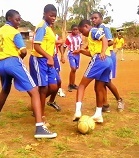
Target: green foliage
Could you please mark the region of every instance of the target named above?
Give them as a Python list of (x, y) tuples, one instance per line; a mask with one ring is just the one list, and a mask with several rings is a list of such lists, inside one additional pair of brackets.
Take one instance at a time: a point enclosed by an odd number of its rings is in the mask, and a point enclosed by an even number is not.
[[(26, 27), (32, 30), (36, 29), (35, 28), (31, 22), (27, 21), (26, 21), (22, 19), (20, 25), (20, 27)], [(3, 16), (1, 16), (0, 19), (0, 27), (4, 25), (6, 21), (5, 17)]]
[(1, 16), (0, 19), (0, 27), (4, 25), (6, 21), (5, 17), (3, 16)]

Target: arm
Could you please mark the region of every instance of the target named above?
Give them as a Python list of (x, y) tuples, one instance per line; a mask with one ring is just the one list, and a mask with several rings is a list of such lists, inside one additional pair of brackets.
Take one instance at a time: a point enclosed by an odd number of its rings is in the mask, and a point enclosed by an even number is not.
[(58, 47), (59, 49), (60, 55), (61, 53), (61, 59), (60, 60), (64, 65), (65, 61), (63, 49), (63, 46), (62, 45)]
[(48, 54), (48, 52), (46, 52), (42, 49), (41, 44), (42, 41), (46, 32), (45, 28), (41, 27), (42, 28), (38, 28), (35, 35), (34, 42), (34, 48), (36, 51), (38, 53), (44, 57), (48, 59), (47, 62), (47, 64), (53, 66), (54, 64), (53, 57)]
[(15, 35), (14, 40), (13, 38), (14, 43), (19, 50), (19, 56), (23, 59), (27, 54), (27, 50), (23, 39), (20, 33), (19, 33)]
[(90, 51), (87, 49), (79, 49), (74, 51), (73, 50), (73, 54), (80, 54), (80, 53), (87, 56), (91, 57)]
[(100, 55), (100, 59), (103, 60), (107, 57), (106, 56), (105, 53), (108, 47), (108, 41), (104, 35), (101, 39), (102, 41), (102, 47)]

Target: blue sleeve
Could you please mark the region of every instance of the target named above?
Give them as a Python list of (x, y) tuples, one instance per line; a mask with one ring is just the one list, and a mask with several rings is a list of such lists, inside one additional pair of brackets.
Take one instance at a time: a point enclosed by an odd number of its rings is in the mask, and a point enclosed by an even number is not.
[(16, 47), (20, 49), (20, 48), (25, 47), (26, 47), (23, 39), (21, 34), (19, 33), (18, 35), (17, 33), (14, 37), (14, 41), (13, 39), (15, 46), (16, 44)]
[(96, 40), (100, 40), (105, 34), (104, 35), (104, 31), (97, 28), (91, 30), (91, 35), (92, 39)]
[(113, 40), (112, 33), (111, 35), (111, 30), (107, 27), (105, 27), (103, 28), (105, 36), (108, 40)]
[(35, 33), (34, 42), (42, 42), (43, 39), (45, 35), (46, 31), (47, 30), (43, 27), (41, 27), (37, 29)]

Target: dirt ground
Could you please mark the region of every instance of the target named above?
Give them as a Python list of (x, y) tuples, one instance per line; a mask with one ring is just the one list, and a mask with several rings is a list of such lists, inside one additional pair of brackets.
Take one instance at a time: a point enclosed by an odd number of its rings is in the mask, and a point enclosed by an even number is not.
[[(70, 71), (68, 61), (62, 66), (61, 74), (62, 82), (62, 87), (65, 91), (67, 97), (63, 98), (57, 96), (56, 101), (61, 106), (62, 110), (61, 112), (56, 112), (53, 108), (46, 106), (46, 114), (48, 118), (48, 121), (51, 125), (50, 129), (58, 133), (58, 137), (54, 139), (48, 140), (43, 139), (41, 140), (37, 140), (33, 138), (34, 130), (34, 118), (31, 116), (32, 112), (28, 110), (28, 106), (30, 106), (30, 100), (29, 96), (25, 93), (19, 92), (13, 87), (5, 105), (0, 115), (0, 158), (70, 158), (135, 158), (139, 158), (139, 119), (138, 121), (139, 113), (139, 52), (134, 53), (130, 51), (125, 52), (125, 61), (120, 61), (118, 54), (117, 69), (117, 78), (112, 81), (117, 87), (120, 94), (124, 99), (125, 103), (125, 111), (119, 114), (116, 110), (117, 104), (112, 94), (108, 90), (108, 97), (109, 103), (111, 107), (111, 112), (108, 114), (104, 113), (104, 121), (103, 125), (96, 125), (95, 129), (90, 133), (86, 135), (80, 134), (77, 130), (77, 123), (73, 123), (72, 120), (75, 108), (75, 101), (76, 91), (71, 92), (67, 92), (69, 69)], [(93, 88), (94, 81), (87, 88), (85, 93), (82, 112), (85, 114), (90, 116), (93, 115), (95, 108), (95, 94)], [(90, 59), (84, 56), (81, 56), (81, 61), (80, 68), (77, 72), (76, 80), (76, 84), (80, 84), (79, 83), (87, 66)], [(28, 56), (25, 60), (26, 66), (28, 62)]]

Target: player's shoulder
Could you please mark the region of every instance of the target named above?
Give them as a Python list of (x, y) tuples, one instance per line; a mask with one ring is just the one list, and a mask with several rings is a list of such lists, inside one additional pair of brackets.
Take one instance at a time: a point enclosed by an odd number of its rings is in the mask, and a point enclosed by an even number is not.
[(36, 29), (41, 28), (47, 28), (48, 26), (48, 25), (43, 19), (36, 27)]
[(101, 23), (99, 27), (105, 29), (106, 28), (110, 29), (110, 26), (108, 24), (102, 23), (102, 25)]

